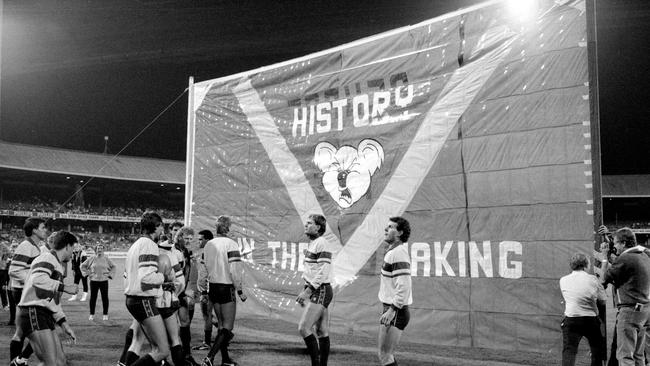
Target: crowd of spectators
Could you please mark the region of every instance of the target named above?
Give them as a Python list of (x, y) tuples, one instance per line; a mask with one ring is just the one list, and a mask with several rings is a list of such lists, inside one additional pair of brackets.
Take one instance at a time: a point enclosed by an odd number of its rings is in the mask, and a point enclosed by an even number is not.
[[(106, 251), (126, 251), (132, 243), (139, 238), (139, 234), (121, 233), (100, 233), (81, 230), (74, 230), (74, 227), (72, 233), (79, 239), (79, 243), (86, 249), (94, 249), (95, 245), (102, 244)], [(21, 228), (17, 228), (13, 229), (6, 229), (0, 230), (0, 242), (3, 242), (8, 245), (17, 244), (24, 240), (24, 234)]]
[(612, 228), (613, 232), (616, 229), (626, 227), (633, 229), (650, 229), (650, 222), (646, 222), (645, 220), (639, 221), (623, 221), (619, 220), (615, 222), (606, 223), (607, 228)]
[(163, 217), (171, 219), (179, 220), (183, 218), (183, 210), (169, 210), (164, 208), (152, 207), (140, 207), (136, 204), (128, 205), (128, 207), (93, 206), (89, 204), (82, 206), (75, 205), (71, 202), (64, 205), (57, 202), (49, 201), (37, 196), (32, 196), (31, 198), (18, 201), (11, 201), (4, 200), (0, 202), (0, 209), (36, 212), (79, 214), (87, 214), (109, 216), (141, 217), (142, 213), (148, 210), (153, 210), (159, 213)]

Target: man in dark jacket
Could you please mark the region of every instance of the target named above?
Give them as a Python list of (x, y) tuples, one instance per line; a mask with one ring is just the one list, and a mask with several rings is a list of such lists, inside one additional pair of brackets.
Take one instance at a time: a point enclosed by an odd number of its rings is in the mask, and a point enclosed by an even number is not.
[[(602, 260), (603, 282), (604, 286), (611, 282), (615, 287), (618, 303), (617, 326), (616, 332), (617, 340), (617, 347), (616, 356), (621, 366), (644, 365), (644, 350), (646, 338), (646, 329), (650, 329), (650, 251), (642, 246), (637, 245), (635, 235), (630, 228), (621, 228), (614, 233), (613, 240), (618, 256), (611, 265), (607, 260)], [(604, 258), (608, 257), (609, 247), (608, 243), (603, 243), (600, 248)]]
[[(87, 255), (79, 243), (75, 243), (73, 250), (73, 255), (71, 259), (73, 274), (74, 272), (74, 284), (78, 285), (81, 280), (83, 288), (83, 293), (81, 297), (80, 301), (86, 301), (88, 293), (88, 286), (87, 277), (83, 275), (81, 269), (81, 264), (87, 259)], [(79, 295), (75, 294), (67, 300), (69, 301), (75, 301)]]

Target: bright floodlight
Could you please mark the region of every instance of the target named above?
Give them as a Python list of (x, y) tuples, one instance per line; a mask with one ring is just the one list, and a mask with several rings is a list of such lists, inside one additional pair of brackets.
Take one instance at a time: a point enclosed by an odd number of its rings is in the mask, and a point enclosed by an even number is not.
[(515, 19), (521, 21), (528, 21), (533, 19), (537, 11), (537, 0), (508, 0), (507, 3), (511, 16)]

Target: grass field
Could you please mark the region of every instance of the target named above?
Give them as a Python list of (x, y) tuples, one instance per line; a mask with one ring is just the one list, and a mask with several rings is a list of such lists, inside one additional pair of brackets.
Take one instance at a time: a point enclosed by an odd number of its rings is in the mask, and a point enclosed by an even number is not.
[[(102, 305), (98, 298), (95, 321), (88, 321), (88, 302), (69, 302), (63, 299), (63, 307), (69, 322), (76, 333), (78, 340), (76, 345), (63, 345), (71, 366), (92, 366), (115, 365), (119, 357), (131, 318), (124, 305), (124, 297), (122, 293), (122, 279), (113, 279), (109, 286), (110, 308), (108, 321), (101, 321)], [(231, 355), (241, 366), (282, 365), (310, 365), (302, 340), (298, 335), (296, 324), (273, 319), (239, 317), (235, 325), (235, 337), (231, 345)], [(459, 365), (475, 366), (560, 365), (560, 349), (550, 354), (457, 347), (427, 345), (416, 343), (401, 343), (396, 356), (401, 365), (423, 366), (436, 365), (444, 366)], [(376, 339), (338, 334), (330, 334), (332, 345), (329, 365), (377, 365)], [(9, 343), (15, 328), (6, 326), (9, 313), (0, 311), (0, 363), (9, 363)], [(203, 338), (201, 311), (197, 305), (192, 327), (192, 343), (196, 346)], [(577, 365), (589, 365), (588, 344), (582, 340)], [(198, 362), (204, 357), (207, 351), (193, 351), (194, 357)], [(609, 310), (609, 324), (615, 315)], [(36, 358), (32, 355), (31, 364), (37, 364)], [(116, 260), (119, 267), (123, 261)], [(117, 273), (122, 273), (122, 269), (118, 267)], [(218, 354), (215, 361), (221, 361)], [(612, 330), (612, 323), (607, 328)]]

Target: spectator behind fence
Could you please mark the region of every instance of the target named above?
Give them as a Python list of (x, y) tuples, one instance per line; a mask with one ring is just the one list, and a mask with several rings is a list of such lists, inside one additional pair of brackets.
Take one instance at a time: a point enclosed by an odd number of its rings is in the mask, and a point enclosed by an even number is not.
[(574, 366), (578, 347), (582, 337), (587, 338), (591, 351), (591, 366), (601, 365), (606, 359), (606, 341), (601, 332), (598, 314), (598, 301), (602, 306), (607, 298), (604, 289), (595, 276), (588, 273), (590, 264), (585, 254), (575, 253), (570, 259), (569, 266), (573, 272), (561, 278), (559, 282), (562, 295), (565, 301), (565, 307), (564, 318), (561, 324), (563, 336), (562, 366)]

